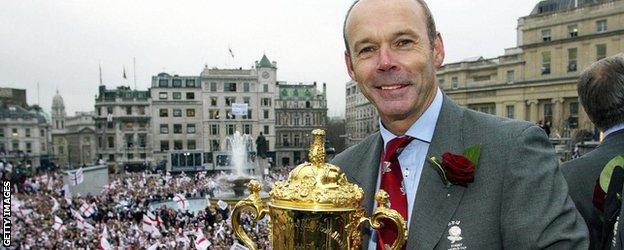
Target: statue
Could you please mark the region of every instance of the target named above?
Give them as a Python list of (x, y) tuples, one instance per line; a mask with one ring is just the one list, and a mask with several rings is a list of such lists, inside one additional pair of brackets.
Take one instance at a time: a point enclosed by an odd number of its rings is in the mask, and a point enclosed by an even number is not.
[(260, 134), (257, 138), (256, 141), (257, 156), (263, 158), (261, 159), (265, 159), (267, 156), (268, 147), (267, 142), (261, 131)]

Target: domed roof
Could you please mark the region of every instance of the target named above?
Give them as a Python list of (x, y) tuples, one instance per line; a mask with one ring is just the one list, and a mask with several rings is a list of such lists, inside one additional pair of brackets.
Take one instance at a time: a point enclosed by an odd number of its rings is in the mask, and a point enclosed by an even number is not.
[(52, 110), (59, 109), (64, 109), (64, 102), (62, 97), (57, 90), (56, 93), (57, 94), (53, 97), (52, 106)]

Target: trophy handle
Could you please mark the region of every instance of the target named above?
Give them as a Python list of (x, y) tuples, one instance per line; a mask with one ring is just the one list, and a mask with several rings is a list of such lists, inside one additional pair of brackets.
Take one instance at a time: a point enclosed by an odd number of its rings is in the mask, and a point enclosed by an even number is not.
[(259, 193), (261, 187), (260, 183), (256, 180), (251, 180), (248, 184), (248, 188), (251, 193), (247, 198), (238, 202), (234, 208), (232, 212), (231, 221), (235, 234), (239, 240), (241, 240), (244, 245), (250, 249), (257, 250), (257, 246), (246, 233), (240, 223), (240, 216), (242, 211), (247, 210), (251, 210), (252, 214), (252, 219), (256, 221), (264, 217), (267, 212), (261, 199)]
[(398, 234), (396, 239), (390, 248), (393, 250), (397, 250), (401, 249), (406, 242), (408, 235), (407, 226), (405, 221), (402, 215), (395, 210), (387, 207), (389, 196), (384, 190), (379, 190), (376, 194), (375, 198), (378, 205), (374, 212), (373, 216), (369, 219), (365, 218), (360, 219), (360, 223), (359, 228), (364, 222), (368, 221), (373, 229), (378, 229), (383, 226), (381, 221), (385, 219), (393, 222), (396, 226), (398, 230)]

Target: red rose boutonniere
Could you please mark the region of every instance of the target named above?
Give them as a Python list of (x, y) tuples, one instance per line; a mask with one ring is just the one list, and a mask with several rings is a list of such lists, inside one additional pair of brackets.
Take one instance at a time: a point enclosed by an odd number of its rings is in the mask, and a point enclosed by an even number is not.
[(461, 155), (457, 155), (447, 152), (442, 155), (442, 160), (435, 157), (431, 157), (427, 159), (440, 175), (445, 185), (448, 187), (455, 185), (467, 186), (468, 183), (472, 183), (474, 180), (474, 174), (480, 154), (480, 145), (476, 144), (466, 149)]

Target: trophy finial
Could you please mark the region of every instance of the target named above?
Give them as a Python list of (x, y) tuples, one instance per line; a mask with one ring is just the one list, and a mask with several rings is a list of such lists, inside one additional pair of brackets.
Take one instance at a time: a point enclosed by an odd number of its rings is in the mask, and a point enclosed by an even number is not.
[(324, 143), (325, 131), (321, 129), (313, 129), (312, 133), (314, 137), (313, 142), (310, 146), (309, 153), (308, 157), (311, 163), (318, 166), (324, 164), (325, 162), (325, 150)]

